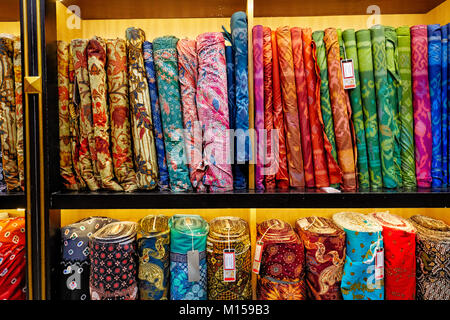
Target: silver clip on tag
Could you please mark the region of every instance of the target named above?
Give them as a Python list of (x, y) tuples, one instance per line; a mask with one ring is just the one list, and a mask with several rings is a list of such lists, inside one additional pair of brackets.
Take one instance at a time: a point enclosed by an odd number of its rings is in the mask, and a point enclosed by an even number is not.
[(191, 282), (195, 282), (200, 281), (200, 277), (199, 252), (198, 250), (192, 250), (187, 252), (188, 273), (188, 281)]

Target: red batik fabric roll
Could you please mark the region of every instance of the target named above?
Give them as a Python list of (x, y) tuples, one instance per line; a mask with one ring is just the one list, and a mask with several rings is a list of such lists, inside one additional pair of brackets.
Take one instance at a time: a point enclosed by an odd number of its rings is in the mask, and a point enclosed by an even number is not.
[(0, 300), (25, 300), (26, 298), (25, 290), (26, 284), (26, 270), (25, 247), (26, 240), (25, 229), (25, 218), (19, 217), (0, 220)]
[(297, 98), (295, 81), (294, 66), (291, 41), (291, 34), (288, 26), (278, 28), (276, 32), (277, 36), (278, 53), (283, 104), (284, 122), (286, 133), (287, 158), (290, 186), (296, 188), (305, 188), (305, 174), (303, 166), (303, 161), (300, 133), (299, 115), (297, 105)]
[(416, 248), (415, 244), (416, 232), (412, 224), (408, 221), (400, 217), (393, 215), (387, 212), (370, 213), (383, 227), (382, 236), (383, 234), (384, 256), (384, 269), (385, 277), (384, 281), (385, 295), (385, 300), (415, 300), (416, 286), (416, 257), (415, 252)]
[(264, 125), (266, 138), (265, 155), (265, 169), (267, 171), (264, 177), (264, 185), (267, 190), (272, 190), (276, 188), (275, 176), (277, 167), (275, 161), (275, 156), (272, 136), (273, 122), (273, 83), (272, 79), (273, 69), (272, 63), (273, 59), (272, 50), (271, 29), (267, 27), (263, 27), (263, 53), (264, 75)]
[(202, 135), (201, 124), (198, 119), (196, 100), (196, 96), (198, 72), (198, 64), (195, 40), (182, 39), (177, 42), (178, 64), (179, 78), (185, 136), (186, 153), (188, 162), (191, 182), (194, 188), (198, 191), (207, 191), (202, 181), (205, 169), (203, 164), (202, 149)]
[(324, 149), (323, 132), (319, 117), (321, 117), (320, 96), (320, 77), (318, 80), (316, 73), (317, 65), (316, 61), (313, 57), (313, 51), (312, 30), (309, 28), (302, 30), (303, 54), (305, 68), (308, 100), (308, 106), (311, 134), (311, 139), (313, 154), (313, 163), (315, 182), (317, 188), (326, 187), (330, 186)]
[(272, 219), (259, 224), (257, 228), (257, 240), (263, 242), (262, 256), (259, 274), (257, 284), (257, 294), (258, 300), (306, 300), (305, 267), (305, 257), (303, 244), (298, 236), (289, 224), (279, 219)]
[(308, 104), (308, 97), (307, 84), (305, 74), (305, 66), (303, 57), (302, 28), (295, 27), (291, 29), (291, 33), (293, 57), (297, 98), (297, 103), (299, 116), (299, 120), (301, 132), (301, 142), (303, 158), (303, 162), (305, 175), (305, 181), (306, 187), (312, 188), (315, 187), (314, 174), (314, 168), (312, 154), (311, 135), (309, 115)]
[(345, 243), (346, 237), (345, 232), (336, 225), (331, 219), (320, 217), (308, 217), (297, 220), (295, 228), (305, 247), (306, 255), (306, 281), (308, 292), (308, 298), (316, 300), (342, 300), (342, 296), (340, 287), (345, 259)]

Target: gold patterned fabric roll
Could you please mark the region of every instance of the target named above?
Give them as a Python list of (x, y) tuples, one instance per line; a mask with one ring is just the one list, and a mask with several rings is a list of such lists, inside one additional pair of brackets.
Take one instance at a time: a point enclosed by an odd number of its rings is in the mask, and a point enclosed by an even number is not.
[[(248, 223), (243, 219), (236, 217), (219, 217), (210, 221), (210, 229), (207, 241), (208, 284), (208, 300), (248, 300), (252, 298), (251, 275), (251, 243)], [(234, 252), (235, 262), (235, 272), (224, 271), (224, 251), (229, 252)], [(225, 281), (225, 278), (231, 275), (230, 280)]]
[(73, 62), (76, 80), (75, 79), (74, 100), (78, 106), (79, 114), (79, 135), (80, 139), (79, 160), (80, 171), (83, 179), (91, 191), (97, 191), (100, 187), (101, 180), (96, 165), (96, 155), (92, 111), (92, 104), (89, 80), (88, 67), (87, 52), (86, 52), (88, 41), (80, 39), (71, 40), (71, 51), (73, 58)]
[(155, 143), (151, 113), (151, 103), (145, 69), (142, 44), (145, 40), (145, 34), (143, 30), (135, 28), (128, 28), (126, 31), (128, 62), (129, 88), (132, 130), (134, 145), (134, 154), (135, 158), (137, 182), (139, 189), (144, 189), (151, 190), (157, 188), (158, 178), (158, 172), (156, 148)]
[(133, 163), (131, 137), (131, 130), (129, 118), (130, 114), (129, 106), (128, 91), (127, 59), (126, 46), (126, 41), (120, 39), (106, 40), (107, 52), (107, 69), (108, 95), (110, 111), (112, 153), (115, 177), (126, 192), (134, 192), (137, 188), (136, 174)]
[(58, 41), (57, 46), (58, 83), (59, 103), (59, 118), (60, 162), (60, 174), (66, 189), (71, 190), (77, 190), (79, 189), (76, 177), (73, 170), (72, 151), (72, 147), (70, 137), (70, 131), (69, 90), (69, 43), (62, 41)]
[(25, 186), (24, 175), (24, 152), (23, 129), (23, 106), (22, 99), (23, 95), (22, 84), (22, 61), (21, 41), (20, 37), (14, 37), (13, 50), (14, 50), (13, 61), (14, 76), (15, 92), (15, 101), (16, 123), (17, 136), (16, 141), (17, 159), (20, 183), (20, 187), (23, 191)]
[(110, 129), (109, 114), (107, 99), (106, 71), (105, 67), (106, 63), (106, 45), (105, 40), (95, 37), (89, 41), (87, 48), (89, 78), (92, 101), (92, 112), (94, 127), (94, 133), (96, 157), (97, 166), (101, 179), (101, 185), (104, 189), (112, 191), (123, 191), (122, 187), (115, 181), (112, 159), (110, 152), (110, 140), (109, 133)]
[(16, 191), (20, 190), (20, 179), (17, 158), (17, 129), (16, 118), (14, 76), (13, 61), (14, 55), (13, 38), (4, 36), (0, 40), (0, 120), (1, 136), (2, 160), (4, 176), (8, 191)]
[(416, 229), (416, 298), (419, 300), (450, 300), (450, 226), (443, 221), (420, 215), (414, 215), (409, 220)]

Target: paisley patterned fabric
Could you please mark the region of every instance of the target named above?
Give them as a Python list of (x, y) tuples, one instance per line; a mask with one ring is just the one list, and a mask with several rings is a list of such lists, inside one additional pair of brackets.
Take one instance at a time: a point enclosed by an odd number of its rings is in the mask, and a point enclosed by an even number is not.
[(128, 221), (108, 224), (93, 234), (90, 238), (89, 247), (90, 245), (90, 295), (92, 300), (136, 300), (138, 296), (137, 274), (136, 241), (135, 243), (137, 223)]
[(168, 300), (169, 296), (170, 264), (170, 230), (168, 224), (169, 218), (162, 215), (154, 216), (150, 215), (145, 217), (138, 222), (137, 239), (137, 244), (139, 259), (139, 269), (138, 273), (140, 300)]
[(113, 40), (106, 40), (106, 47), (107, 61), (106, 65), (110, 122), (111, 132), (111, 151), (113, 162), (114, 174), (124, 191), (129, 192), (135, 191), (137, 187), (136, 175), (133, 162), (131, 129), (129, 120), (130, 116), (128, 92), (128, 74), (127, 63), (126, 40), (115, 39)]
[(93, 124), (92, 103), (89, 80), (87, 50), (88, 40), (75, 39), (71, 41), (71, 45), (70, 49), (72, 53), (75, 76), (75, 94), (74, 99), (79, 111), (79, 133), (80, 139), (79, 156), (78, 156), (81, 175), (86, 184), (91, 191), (97, 191), (100, 187), (101, 182), (98, 173), (96, 159), (96, 153)]
[(254, 97), (255, 111), (254, 109), (255, 116), (254, 123), (255, 121), (256, 141), (256, 151), (257, 149), (255, 172), (255, 185), (257, 190), (264, 190), (264, 150), (266, 146), (266, 142), (264, 138), (264, 130), (265, 126), (264, 119), (265, 108), (264, 91), (264, 76), (263, 53), (263, 25), (257, 25), (253, 27), (253, 54), (254, 76)]
[(198, 73), (198, 66), (196, 48), (196, 43), (194, 40), (182, 39), (177, 44), (179, 79), (181, 94), (183, 121), (185, 132), (186, 155), (189, 167), (190, 180), (194, 188), (198, 191), (205, 191), (206, 187), (203, 184), (204, 168), (202, 154), (202, 137), (201, 124), (198, 120), (196, 101), (196, 88)]
[(262, 256), (259, 275), (257, 281), (257, 296), (258, 300), (306, 300), (305, 267), (305, 256), (303, 244), (298, 236), (289, 224), (278, 219), (271, 219), (263, 222), (257, 226), (257, 241), (263, 242)]
[(61, 272), (59, 297), (63, 300), (90, 300), (89, 288), (90, 266), (90, 260), (89, 237), (104, 226), (110, 223), (118, 221), (113, 219), (104, 217), (90, 217), (61, 228), (61, 262), (60, 264)]
[(441, 62), (442, 70), (442, 80), (441, 84), (442, 96), (442, 158), (443, 162), (442, 163), (443, 187), (447, 187), (449, 175), (448, 174), (448, 166), (449, 162), (448, 156), (449, 152), (448, 147), (448, 124), (449, 114), (448, 116), (449, 108), (448, 92), (449, 88), (448, 83), (449, 74), (448, 72), (449, 58), (448, 35), (448, 29), (446, 25), (441, 27), (442, 37), (441, 41), (442, 45), (442, 51), (441, 49), (442, 58)]
[(412, 224), (417, 230), (416, 245), (416, 287), (418, 300), (450, 300), (450, 226), (443, 221), (419, 215), (415, 215), (409, 219)]
[(442, 187), (443, 182), (442, 167), (442, 104), (441, 81), (442, 83), (441, 62), (442, 57), (441, 50), (442, 48), (441, 44), (442, 32), (439, 24), (427, 25), (428, 45), (428, 70), (431, 106), (431, 117), (432, 141), (432, 160), (431, 167), (432, 187)]
[(346, 232), (346, 256), (341, 284), (341, 290), (344, 300), (384, 300), (384, 279), (375, 279), (375, 255), (378, 250), (383, 250), (382, 226), (371, 216), (358, 213), (346, 212), (333, 214), (333, 221)]
[[(251, 246), (249, 226), (246, 221), (236, 217), (219, 217), (210, 221), (210, 229), (207, 240), (208, 284), (208, 300), (249, 300), (252, 298), (251, 271)], [(229, 282), (224, 280), (224, 250), (234, 250), (235, 260), (235, 281)]]
[[(173, 215), (169, 221), (169, 226), (171, 230), (170, 276), (170, 300), (207, 300), (207, 273), (206, 250), (206, 242), (209, 229), (209, 225), (202, 217), (195, 215)], [(199, 267), (200, 281), (189, 282), (188, 272), (189, 268), (187, 255), (190, 250), (197, 250), (199, 253)]]
[(1, 137), (2, 157), (3, 171), (4, 179), (6, 183), (8, 191), (19, 191), (21, 185), (17, 157), (17, 126), (15, 100), (15, 81), (13, 65), (14, 59), (14, 50), (12, 37), (2, 37), (0, 40), (0, 75), (1, 79), (0, 98), (0, 119), (2, 120), (1, 127)]
[(357, 151), (358, 179), (358, 185), (360, 189), (370, 189), (370, 184), (369, 171), (366, 142), (366, 135), (364, 127), (364, 118), (361, 94), (361, 86), (359, 72), (359, 63), (356, 45), (356, 37), (355, 32), (352, 28), (347, 30), (343, 31), (342, 35), (345, 46), (345, 56), (349, 59), (353, 60), (354, 71), (356, 83), (356, 88), (350, 90), (349, 92), (352, 111), (352, 118), (355, 130)]
[(414, 139), (414, 123), (413, 110), (412, 89), (411, 66), (411, 39), (409, 27), (400, 27), (396, 29), (398, 44), (398, 65), (401, 82), (401, 99), (399, 100), (400, 134), (401, 156), (401, 168), (403, 184), (403, 187), (407, 189), (413, 189), (417, 186), (415, 170)]
[(301, 152), (301, 148), (299, 116), (297, 105), (297, 97), (295, 83), (294, 64), (293, 59), (291, 39), (291, 34), (288, 26), (278, 28), (276, 32), (280, 73), (281, 86), (283, 101), (283, 107), (285, 123), (284, 123), (286, 135), (287, 160), (290, 186), (296, 188), (301, 188), (305, 187), (305, 174), (303, 166), (303, 157)]
[(180, 89), (178, 81), (178, 69), (177, 52), (176, 48), (178, 40), (175, 36), (155, 38), (153, 42), (155, 69), (159, 95), (159, 101), (161, 108), (161, 116), (164, 133), (164, 138), (166, 154), (171, 190), (176, 192), (183, 191), (188, 191), (192, 189), (191, 183), (189, 179), (189, 170), (187, 164), (186, 151), (183, 130), (183, 123), (181, 105)]
[(305, 66), (303, 54), (302, 29), (296, 27), (291, 28), (292, 50), (295, 76), (295, 80), (300, 129), (301, 135), (301, 146), (303, 158), (303, 163), (305, 178), (305, 183), (306, 187), (312, 188), (315, 186), (313, 161), (311, 139), (311, 135), (309, 115), (308, 104), (308, 94), (305, 73)]
[(353, 146), (352, 127), (350, 120), (351, 118), (351, 107), (343, 87), (342, 75), (340, 69), (340, 57), (337, 31), (333, 28), (329, 28), (325, 30), (324, 40), (327, 50), (328, 73), (331, 102), (334, 124), (339, 165), (343, 173), (343, 180), (342, 189), (345, 191), (353, 191), (357, 189), (356, 170), (356, 146)]
[(386, 42), (383, 26), (377, 25), (370, 29), (371, 33), (375, 82), (377, 98), (377, 103), (379, 130), (379, 135), (381, 150), (381, 157), (383, 184), (384, 188), (396, 188), (399, 186), (395, 168), (394, 155), (394, 138), (393, 127), (394, 115), (389, 102), (389, 89), (387, 68), (386, 61)]
[(362, 104), (365, 122), (364, 121), (364, 126), (366, 137), (367, 149), (369, 164), (370, 187), (375, 190), (382, 188), (382, 172), (381, 165), (378, 123), (376, 97), (373, 62), (371, 39), (371, 35), (369, 30), (360, 30), (356, 32), (357, 48), (358, 52), (359, 72), (361, 87), (361, 92)]
[(341, 300), (342, 296), (340, 288), (345, 258), (345, 232), (335, 225), (331, 219), (319, 217), (308, 217), (296, 220), (296, 231), (299, 235), (305, 247), (306, 255), (306, 280), (308, 291), (308, 298), (316, 300)]
[(74, 165), (72, 159), (72, 143), (70, 135), (71, 133), (70, 129), (69, 92), (69, 43), (58, 40), (57, 45), (58, 81), (59, 119), (59, 128), (60, 150), (60, 174), (66, 189), (71, 190), (78, 190), (78, 183), (73, 169)]
[(16, 125), (16, 134), (17, 136), (16, 141), (17, 159), (19, 175), (20, 185), (21, 190), (24, 191), (25, 186), (24, 171), (24, 140), (23, 136), (24, 120), (23, 104), (22, 75), (22, 58), (21, 41), (20, 37), (14, 36), (13, 51), (14, 51), (13, 58), (14, 79), (15, 99)]
[(142, 45), (145, 40), (145, 34), (143, 30), (135, 28), (128, 28), (126, 31), (127, 47), (128, 67), (129, 94), (130, 100), (132, 135), (133, 135), (134, 155), (137, 183), (139, 189), (153, 190), (157, 187), (158, 179), (158, 166), (152, 119), (151, 116), (152, 111), (148, 85), (146, 77)]
[(278, 133), (278, 150), (275, 143), (273, 151), (274, 153), (275, 159), (278, 170), (275, 177), (276, 181), (276, 187), (279, 189), (285, 189), (289, 188), (289, 177), (287, 167), (286, 141), (283, 110), (283, 104), (280, 81), (280, 74), (278, 54), (278, 49), (276, 31), (271, 32), (272, 53), (273, 63), (272, 62), (273, 70), (272, 76), (273, 88), (273, 129), (276, 129)]
[(14, 218), (0, 219), (0, 300), (26, 300), (26, 294), (26, 247), (25, 218), (19, 217)]
[[(230, 154), (230, 136), (228, 135), (229, 123), (226, 69), (224, 37), (222, 33), (201, 33), (197, 38), (198, 70), (200, 71), (197, 83), (197, 96), (196, 94), (198, 116), (200, 121), (204, 127), (203, 146), (203, 159), (206, 170), (203, 183), (209, 187), (209, 191), (229, 191), (233, 189), (233, 179), (229, 156)], [(237, 117), (241, 116), (239, 107)]]
[(115, 181), (112, 158), (110, 151), (110, 125), (109, 112), (107, 102), (106, 63), (106, 44), (103, 39), (96, 37), (89, 41), (87, 48), (88, 62), (89, 78), (92, 101), (92, 108), (94, 128), (94, 134), (97, 165), (101, 179), (101, 185), (104, 189), (112, 191), (123, 191), (122, 187)]
[(159, 104), (156, 80), (153, 57), (153, 44), (144, 40), (143, 47), (144, 60), (151, 103), (152, 112), (152, 120), (155, 139), (155, 145), (157, 153), (157, 157), (159, 176), (158, 186), (160, 190), (165, 191), (169, 190), (169, 174), (167, 166), (165, 151), (164, 138), (161, 119), (161, 112)]
[(406, 220), (400, 217), (393, 215), (388, 212), (379, 212), (370, 214), (383, 226), (382, 236), (383, 234), (384, 250), (385, 295), (386, 300), (415, 300), (416, 279), (415, 246), (416, 233), (414, 227)]
[(420, 25), (411, 27), (411, 45), (412, 63), (413, 95), (414, 121), (415, 150), (416, 166), (416, 177), (418, 187), (429, 188), (432, 182), (431, 173), (432, 151), (431, 107), (428, 74), (428, 53), (427, 26), (423, 25)]

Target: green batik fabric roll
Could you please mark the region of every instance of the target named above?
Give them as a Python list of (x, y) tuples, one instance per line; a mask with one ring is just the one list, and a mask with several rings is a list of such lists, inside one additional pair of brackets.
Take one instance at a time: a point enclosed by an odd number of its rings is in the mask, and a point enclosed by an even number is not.
[(321, 108), (323, 121), (325, 128), (325, 132), (328, 139), (332, 147), (331, 153), (337, 163), (337, 153), (334, 129), (334, 123), (331, 108), (328, 77), (326, 48), (323, 40), (324, 36), (324, 31), (315, 31), (313, 34), (313, 39), (316, 45), (317, 59), (320, 71), (321, 84), (320, 88), (321, 100)]
[(386, 55), (386, 41), (384, 33), (384, 26), (376, 25), (370, 29), (372, 41), (373, 59), (375, 75), (375, 84), (377, 96), (377, 105), (379, 129), (381, 149), (381, 158), (383, 182), (383, 186), (386, 188), (397, 188), (398, 184), (396, 175), (394, 157), (394, 136), (392, 130), (392, 123), (394, 120), (394, 116), (389, 101), (389, 94)]
[(164, 134), (164, 139), (170, 182), (171, 191), (191, 191), (192, 187), (189, 177), (184, 139), (181, 104), (180, 87), (178, 81), (178, 66), (177, 47), (178, 37), (170, 36), (156, 38), (153, 42), (154, 54), (154, 59), (161, 110), (161, 117)]
[(399, 102), (401, 99), (401, 83), (398, 65), (398, 45), (397, 36), (394, 27), (385, 26), (386, 50), (386, 59), (388, 74), (388, 90), (389, 104), (393, 114), (394, 120), (391, 124), (391, 128), (394, 136), (394, 168), (397, 179), (398, 185), (400, 188), (402, 185), (401, 160), (400, 132), (401, 122), (400, 124), (399, 106)]
[(358, 62), (361, 91), (362, 105), (364, 117), (364, 127), (365, 131), (369, 164), (369, 170), (371, 189), (380, 189), (382, 186), (382, 175), (380, 155), (380, 149), (378, 129), (378, 123), (376, 97), (371, 42), (370, 30), (361, 30), (356, 32), (358, 56)]
[(401, 99), (399, 95), (400, 138), (401, 154), (401, 168), (403, 184), (404, 188), (416, 188), (415, 159), (414, 130), (414, 120), (413, 109), (412, 88), (411, 53), (411, 40), (409, 27), (405, 26), (406, 27), (400, 27), (396, 30), (398, 42), (398, 64), (401, 81)]
[(370, 188), (369, 168), (367, 155), (366, 136), (364, 126), (364, 119), (361, 95), (361, 90), (359, 72), (359, 64), (356, 43), (355, 31), (351, 29), (343, 31), (343, 35), (344, 47), (347, 59), (352, 59), (353, 61), (356, 84), (356, 88), (350, 90), (350, 99), (352, 110), (352, 118), (356, 137), (357, 151), (358, 159), (357, 157), (358, 172), (359, 188), (366, 189)]

